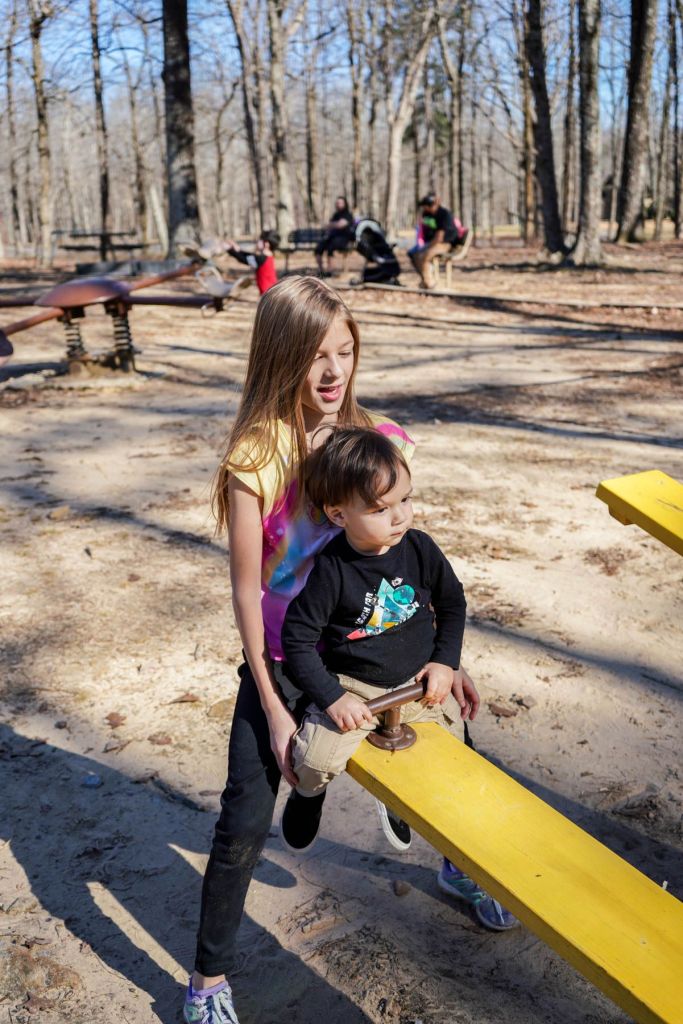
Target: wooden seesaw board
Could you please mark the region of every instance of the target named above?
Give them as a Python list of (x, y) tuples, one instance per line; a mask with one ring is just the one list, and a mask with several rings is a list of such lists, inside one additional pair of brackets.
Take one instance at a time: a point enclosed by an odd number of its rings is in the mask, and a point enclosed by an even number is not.
[(611, 515), (624, 525), (635, 524), (683, 556), (683, 485), (665, 473), (656, 469), (602, 481), (597, 488), (596, 495), (607, 504)]
[(683, 1024), (683, 903), (435, 723), (415, 724), (418, 740), (411, 749), (390, 753), (363, 742), (347, 766), (348, 773), (369, 792), (393, 809), (435, 848), (469, 874), (578, 971), (641, 1024)]

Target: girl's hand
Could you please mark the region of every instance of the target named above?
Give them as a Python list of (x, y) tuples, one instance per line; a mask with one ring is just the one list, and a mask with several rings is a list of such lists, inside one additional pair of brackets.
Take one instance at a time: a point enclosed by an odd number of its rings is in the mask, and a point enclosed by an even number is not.
[(422, 699), (422, 703), (428, 706), (444, 703), (452, 689), (454, 674), (453, 669), (443, 664), (430, 662), (416, 674), (415, 679), (418, 683), (426, 679), (427, 683), (426, 691)]
[(280, 703), (279, 708), (268, 713), (268, 719), (271, 749), (275, 755), (280, 772), (289, 784), (294, 787), (298, 784), (298, 779), (292, 768), (292, 760), (291, 741), (298, 727), (294, 718), (285, 706)]
[(352, 731), (362, 726), (364, 722), (372, 723), (373, 717), (366, 704), (351, 693), (346, 693), (327, 708), (326, 713), (342, 732)]
[(460, 707), (461, 711), (461, 719), (465, 719), (474, 720), (478, 712), (480, 701), (478, 693), (474, 684), (466, 670), (462, 667), (453, 673), (452, 693)]

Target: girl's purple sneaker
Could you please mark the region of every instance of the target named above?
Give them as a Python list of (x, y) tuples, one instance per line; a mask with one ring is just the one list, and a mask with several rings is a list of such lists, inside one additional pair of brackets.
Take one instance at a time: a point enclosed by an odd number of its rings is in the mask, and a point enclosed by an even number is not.
[(438, 886), (441, 890), (458, 899), (465, 901), (471, 906), (478, 921), (482, 926), (490, 930), (499, 931), (509, 930), (519, 926), (520, 922), (511, 912), (507, 910), (496, 900), (479, 887), (474, 881), (444, 858), (443, 865), (437, 877)]
[(183, 1013), (183, 1018), (186, 1024), (240, 1024), (234, 1008), (231, 989), (227, 981), (221, 983), (208, 989), (195, 991), (190, 978)]

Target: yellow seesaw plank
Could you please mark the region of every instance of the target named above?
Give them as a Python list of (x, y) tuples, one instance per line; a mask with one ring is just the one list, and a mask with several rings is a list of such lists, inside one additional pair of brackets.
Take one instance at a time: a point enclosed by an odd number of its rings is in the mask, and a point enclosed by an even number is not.
[(478, 883), (519, 917), (528, 927), (639, 1023), (679, 1024), (683, 1021), (683, 904), (629, 864), (439, 726), (429, 722), (414, 726), (419, 738), (410, 750), (388, 753), (364, 741), (346, 768), (355, 780), (399, 814), (434, 847), (473, 877)]
[(597, 497), (607, 503), (611, 515), (625, 525), (635, 524), (678, 553), (683, 555), (683, 484), (657, 469), (606, 480), (600, 483), (596, 492)]

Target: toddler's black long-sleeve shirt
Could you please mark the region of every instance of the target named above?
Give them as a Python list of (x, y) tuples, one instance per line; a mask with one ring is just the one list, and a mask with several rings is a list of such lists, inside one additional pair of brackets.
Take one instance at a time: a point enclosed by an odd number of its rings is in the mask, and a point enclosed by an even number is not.
[(282, 631), (283, 653), (300, 687), (323, 711), (345, 693), (334, 673), (342, 674), (383, 687), (401, 685), (432, 660), (459, 669), (466, 605), (462, 586), (444, 555), (429, 535), (411, 528), (397, 545), (381, 555), (362, 555), (350, 546), (344, 534), (337, 535), (319, 554), (302, 592), (289, 604)]

